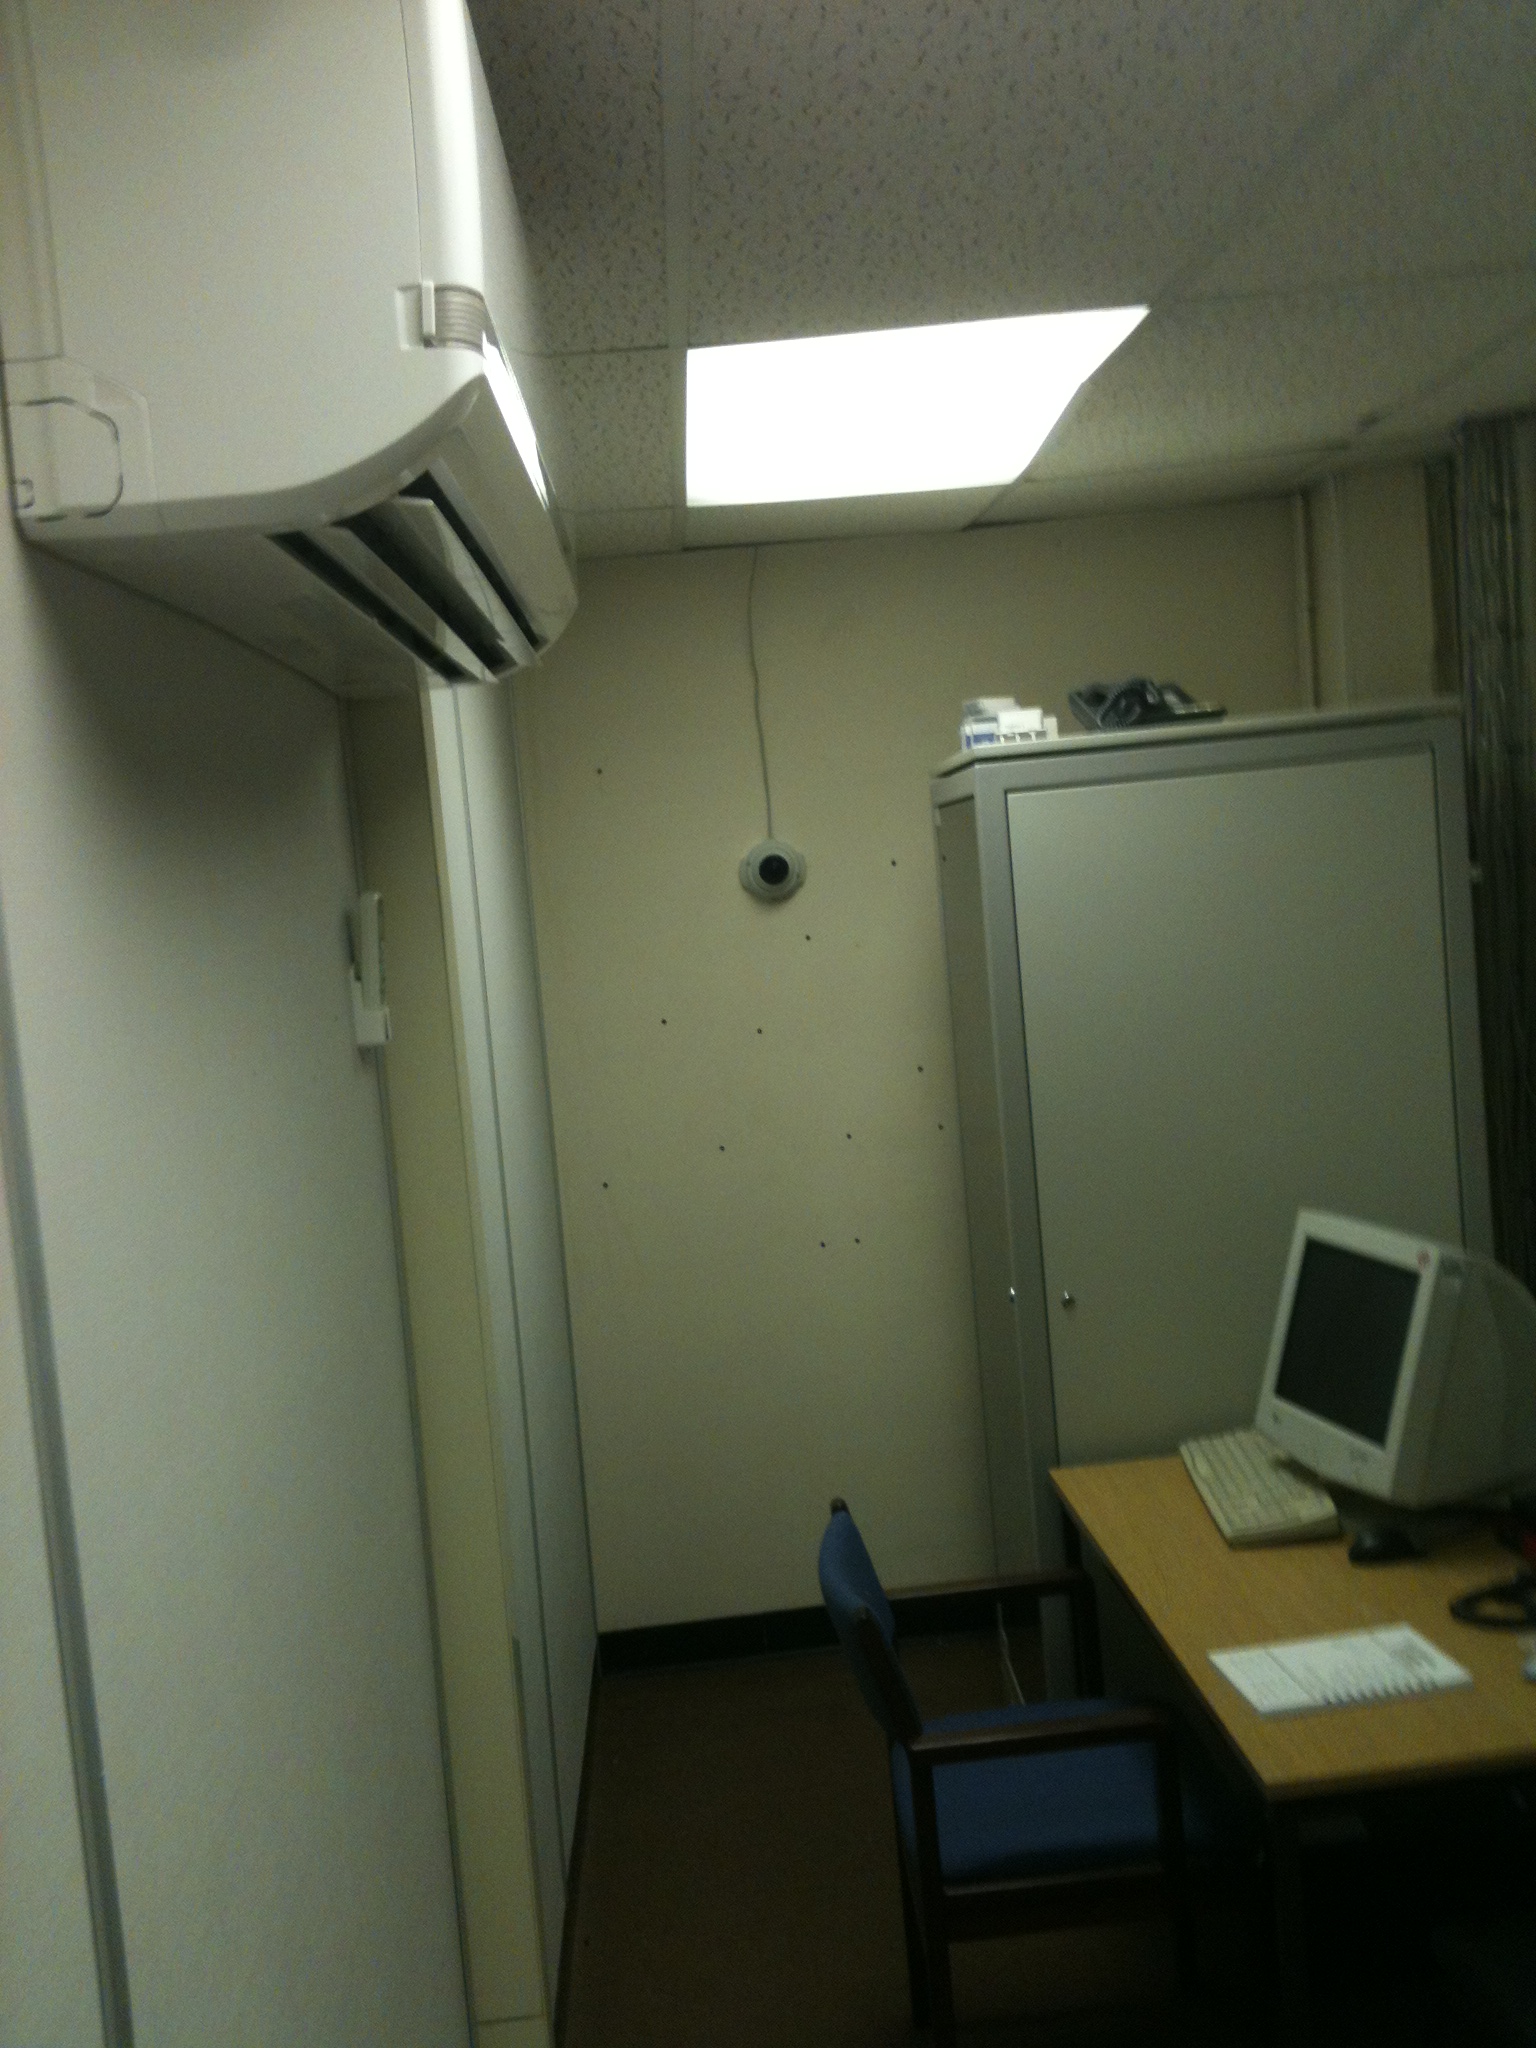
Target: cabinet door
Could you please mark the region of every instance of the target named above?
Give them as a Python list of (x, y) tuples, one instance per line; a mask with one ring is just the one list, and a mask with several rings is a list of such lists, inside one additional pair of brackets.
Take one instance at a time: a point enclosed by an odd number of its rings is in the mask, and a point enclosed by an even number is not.
[(1458, 1242), (1462, 1229), (1432, 758), (1425, 752), (1014, 793), (1008, 803), (1059, 1455), (1066, 1462), (1166, 1451), (1188, 1434), (1251, 1420), (1295, 1212), (1302, 1205), (1333, 1209)]

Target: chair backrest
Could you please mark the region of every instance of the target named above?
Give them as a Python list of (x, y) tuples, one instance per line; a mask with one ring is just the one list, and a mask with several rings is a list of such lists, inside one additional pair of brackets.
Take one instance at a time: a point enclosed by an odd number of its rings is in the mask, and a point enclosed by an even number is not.
[(847, 1504), (837, 1499), (819, 1550), (819, 1576), (824, 1602), (864, 1699), (892, 1742), (909, 1740), (922, 1729), (921, 1715), (895, 1651), (895, 1617)]

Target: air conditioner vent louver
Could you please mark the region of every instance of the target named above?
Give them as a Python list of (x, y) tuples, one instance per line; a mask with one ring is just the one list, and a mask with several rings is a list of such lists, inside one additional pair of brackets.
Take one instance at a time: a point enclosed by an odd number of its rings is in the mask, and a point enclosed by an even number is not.
[(425, 550), (413, 544), (417, 540), (392, 507), (380, 507), (344, 522), (345, 528), (435, 614), (494, 675), (508, 668), (512, 658), (504, 641), (491, 630), (484, 615), (446, 575), (435, 573), (436, 565)]
[(345, 564), (336, 560), (314, 537), (301, 533), (273, 535), (274, 544), (445, 680), (456, 683), (483, 679), (464, 667), (443, 650), (400, 609), (375, 592), (366, 580)]
[(286, 553), (443, 678), (452, 682), (488, 681), (530, 661), (543, 643), (505, 580), (440, 482), (426, 474), (397, 496), (329, 527), (273, 537)]
[[(427, 472), (406, 487), (391, 509), (404, 512), (409, 502), (433, 506), (447, 532), (452, 534), (477, 571), (476, 585), (481, 581), (505, 611), (523, 645), (514, 658), (522, 662), (530, 659), (548, 643), (534, 625), (526, 608), (476, 534), (447, 489), (438, 477)], [(439, 536), (450, 559), (453, 553), (444, 535)]]

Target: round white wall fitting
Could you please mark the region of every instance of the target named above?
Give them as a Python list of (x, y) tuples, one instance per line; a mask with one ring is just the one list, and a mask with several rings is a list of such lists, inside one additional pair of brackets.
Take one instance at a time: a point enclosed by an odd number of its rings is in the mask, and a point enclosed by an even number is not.
[(740, 861), (738, 873), (743, 887), (754, 896), (769, 902), (782, 901), (793, 895), (803, 883), (806, 873), (805, 856), (786, 842), (771, 838), (757, 843)]

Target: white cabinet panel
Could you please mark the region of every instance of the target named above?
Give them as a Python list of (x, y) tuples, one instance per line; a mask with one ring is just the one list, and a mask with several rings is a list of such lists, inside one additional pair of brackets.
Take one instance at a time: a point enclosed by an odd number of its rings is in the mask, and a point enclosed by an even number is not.
[(1333, 1208), (1454, 1241), (1462, 1232), (1433, 758), (1423, 751), (1012, 792), (1008, 816), (1059, 1459), (1066, 1462), (1167, 1450), (1184, 1435), (1250, 1418), (1294, 1216), (1301, 1204)]
[(967, 1187), (981, 1382), (999, 1562), (1018, 1570), (1060, 1555), (1060, 1520), (1048, 1473), (1054, 1464), (1168, 1451), (1184, 1436), (1251, 1419), (1295, 1210), (1310, 1203), (1492, 1251), (1460, 716), (1454, 703), (1438, 703), (1091, 735), (945, 764), (933, 781)]

